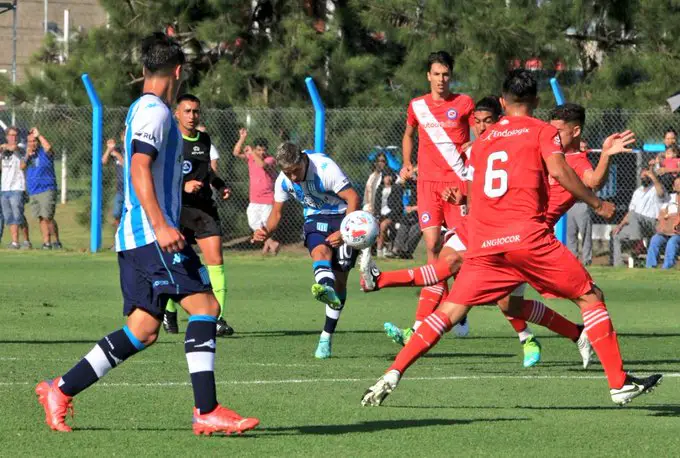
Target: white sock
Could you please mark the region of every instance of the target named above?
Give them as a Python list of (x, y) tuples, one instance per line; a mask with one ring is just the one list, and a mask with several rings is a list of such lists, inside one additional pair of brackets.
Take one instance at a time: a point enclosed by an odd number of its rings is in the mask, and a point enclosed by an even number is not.
[(528, 338), (533, 337), (533, 334), (528, 325), (524, 330), (518, 333), (519, 338), (520, 342), (525, 342)]

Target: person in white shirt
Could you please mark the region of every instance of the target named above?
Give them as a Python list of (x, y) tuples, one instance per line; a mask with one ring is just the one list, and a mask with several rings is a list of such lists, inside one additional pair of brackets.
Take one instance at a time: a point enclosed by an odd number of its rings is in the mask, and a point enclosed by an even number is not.
[(610, 244), (611, 262), (613, 266), (623, 265), (621, 247), (623, 242), (635, 241), (651, 237), (656, 231), (657, 218), (664, 203), (668, 201), (668, 197), (661, 183), (652, 170), (644, 169), (641, 173), (641, 186), (634, 192), (629, 205), (629, 210), (620, 223), (613, 229)]
[(662, 206), (658, 219), (657, 233), (650, 240), (646, 263), (646, 268), (654, 268), (658, 265), (660, 251), (666, 249), (662, 269), (669, 269), (675, 266), (680, 246), (680, 214), (679, 210), (680, 202), (680, 177), (676, 177), (673, 183), (673, 189), (675, 192), (671, 194), (668, 202)]
[[(0, 185), (0, 203), (4, 217), (4, 222), (10, 229), (12, 241), (9, 246), (10, 249), (19, 249), (19, 228), (26, 225), (24, 214), (24, 194), (26, 190), (26, 183), (24, 169), (26, 165), (26, 152), (18, 143), (18, 128), (9, 126), (6, 131), (6, 143), (0, 145), (0, 155), (2, 174)], [(24, 230), (25, 239), (24, 244), (25, 249), (32, 247), (26, 230)]]

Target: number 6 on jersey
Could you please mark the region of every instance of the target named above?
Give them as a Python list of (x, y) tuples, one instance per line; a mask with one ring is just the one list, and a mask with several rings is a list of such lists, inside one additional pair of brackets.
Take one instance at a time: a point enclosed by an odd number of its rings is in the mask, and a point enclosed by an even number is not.
[(508, 161), (508, 155), (506, 151), (497, 151), (489, 155), (487, 159), (487, 164), (484, 182), (484, 193), (490, 198), (495, 198), (503, 196), (508, 191), (508, 175), (506, 171), (500, 168), (494, 168), (497, 162), (504, 163)]

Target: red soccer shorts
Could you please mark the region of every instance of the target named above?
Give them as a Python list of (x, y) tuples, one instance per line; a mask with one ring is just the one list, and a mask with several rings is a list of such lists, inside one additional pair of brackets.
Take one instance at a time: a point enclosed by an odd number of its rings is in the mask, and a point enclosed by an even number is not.
[(466, 207), (449, 204), (442, 199), (442, 192), (449, 187), (459, 187), (460, 185), (454, 182), (446, 182), (426, 181), (418, 180), (417, 185), (417, 204), (420, 226), (421, 230), (433, 227), (440, 227), (444, 226), (450, 229), (455, 229), (460, 223), (466, 211)]
[(541, 294), (551, 294), (558, 297), (569, 299), (578, 298), (592, 289), (594, 284), (588, 272), (573, 254), (550, 233), (543, 241), (529, 248), (479, 257), (466, 258), (446, 302), (467, 305), (475, 305), (492, 304), (509, 294), (523, 282), (527, 282)]

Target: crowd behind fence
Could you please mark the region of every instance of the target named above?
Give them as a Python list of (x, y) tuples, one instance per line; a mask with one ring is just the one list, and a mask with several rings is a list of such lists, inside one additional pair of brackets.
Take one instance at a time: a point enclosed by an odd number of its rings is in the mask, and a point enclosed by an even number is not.
[[(237, 108), (220, 110), (203, 108), (201, 121), (205, 126), (220, 154), (219, 173), (232, 189), (231, 199), (218, 202), (224, 239), (235, 246), (237, 241), (244, 241), (251, 234), (246, 215), (248, 203), (248, 167), (231, 153), (239, 137), (239, 128), (247, 127), (250, 138), (266, 138), (271, 154), (283, 139), (289, 139), (304, 148), (314, 148), (314, 112), (310, 109), (259, 109)], [(14, 111), (22, 142), (31, 126), (37, 126), (53, 146), (62, 203), (78, 207), (80, 216), (69, 221), (60, 220), (60, 225), (79, 224), (83, 231), (89, 232), (89, 206), (92, 157), (91, 144), (91, 107), (56, 106), (39, 108), (21, 108)], [(378, 151), (389, 151), (390, 166), (397, 168), (401, 161), (401, 143), (406, 117), (405, 109), (348, 108), (326, 110), (326, 151), (348, 175), (361, 196), (368, 177), (373, 169), (373, 161)], [(634, 130), (638, 140), (636, 147), (642, 148), (643, 143), (661, 143), (667, 128), (680, 129), (680, 116), (665, 111), (589, 110), (584, 137), (590, 148), (598, 149), (609, 134), (627, 129)], [(618, 222), (625, 214), (633, 192), (640, 184), (640, 171), (656, 153), (631, 153), (617, 156), (612, 163), (609, 181), (600, 192), (600, 196), (616, 203), (617, 213), (613, 223)], [(300, 242), (302, 216), (296, 203), (287, 206), (284, 220), (276, 235), (283, 244)], [(104, 141), (110, 137), (118, 140), (127, 112), (127, 108), (105, 108), (104, 113)], [(103, 219), (109, 222), (115, 187), (115, 172), (113, 167), (104, 167)], [(599, 153), (593, 151), (589, 156), (594, 165), (599, 160)], [(0, 118), (8, 125), (9, 111), (0, 112)], [(536, 115), (544, 119), (548, 110), (539, 110)]]

